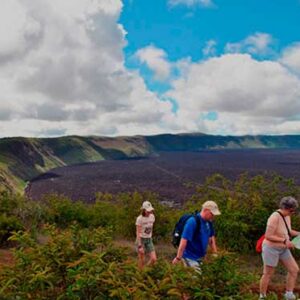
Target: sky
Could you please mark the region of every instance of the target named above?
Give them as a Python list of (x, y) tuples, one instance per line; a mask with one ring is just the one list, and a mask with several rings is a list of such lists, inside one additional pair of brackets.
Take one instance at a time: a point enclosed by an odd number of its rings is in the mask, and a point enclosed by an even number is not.
[(1, 0), (0, 11), (0, 137), (20, 136), (37, 137), (52, 137), (70, 135), (102, 135), (109, 136), (199, 132), (217, 135), (255, 135), (300, 134), (300, 0), (111, 0)]

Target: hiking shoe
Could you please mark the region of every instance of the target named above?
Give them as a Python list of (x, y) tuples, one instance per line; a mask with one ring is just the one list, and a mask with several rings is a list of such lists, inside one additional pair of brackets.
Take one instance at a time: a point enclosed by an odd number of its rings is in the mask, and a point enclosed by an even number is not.
[(297, 298), (295, 294), (291, 292), (286, 292), (284, 295), (284, 299), (287, 300), (296, 300)]

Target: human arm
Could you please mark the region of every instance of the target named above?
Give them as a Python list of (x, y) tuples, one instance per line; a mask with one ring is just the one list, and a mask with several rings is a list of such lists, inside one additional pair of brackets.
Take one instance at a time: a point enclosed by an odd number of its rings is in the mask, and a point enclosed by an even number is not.
[(290, 233), (292, 237), (294, 237), (300, 235), (300, 232), (292, 229), (291, 231), (290, 229)]
[(195, 231), (197, 227), (195, 218), (190, 217), (186, 222), (182, 233), (182, 234), (177, 252), (177, 256), (173, 259), (173, 262), (174, 264), (181, 260), (182, 257), (187, 246), (188, 241), (192, 241), (194, 236)]
[(217, 250), (216, 240), (215, 236), (211, 236), (213, 237), (210, 237), (209, 242), (210, 248), (211, 248), (213, 253), (216, 254), (217, 254), (218, 251)]
[(142, 253), (143, 252), (144, 252), (143, 246), (142, 245), (141, 236), (142, 230), (142, 226), (138, 225), (136, 225), (136, 239), (137, 243), (138, 251)]
[(272, 242), (278, 243), (279, 244), (283, 244), (288, 248), (294, 248), (293, 242), (292, 244), (289, 239), (290, 238), (282, 237), (281, 237), (275, 234), (276, 232), (276, 227), (274, 226), (267, 226), (265, 236), (266, 239)]
[(172, 263), (175, 264), (181, 261), (183, 253), (186, 247), (187, 243), (187, 239), (183, 238), (181, 238), (180, 243), (178, 248), (176, 257), (173, 259)]

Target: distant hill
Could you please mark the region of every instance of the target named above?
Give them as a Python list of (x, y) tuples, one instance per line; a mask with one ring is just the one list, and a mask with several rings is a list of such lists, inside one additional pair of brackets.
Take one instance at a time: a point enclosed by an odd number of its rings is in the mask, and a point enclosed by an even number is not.
[(93, 162), (102, 160), (113, 159), (136, 158), (157, 155), (162, 151), (197, 151), (215, 149), (286, 148), (300, 148), (300, 135), (268, 136), (215, 136), (198, 133), (196, 134), (166, 134), (150, 136), (114, 137), (116, 138), (92, 136), (87, 137), (73, 136), (54, 138), (26, 138), (22, 137), (6, 138), (0, 139), (0, 190), (6, 190), (22, 192), (27, 181), (52, 168), (82, 163)]
[(152, 147), (154, 151), (197, 151), (205, 149), (252, 149), (275, 148), (300, 148), (300, 135), (267, 136), (219, 136), (200, 134), (180, 134), (176, 135), (168, 134), (163, 134), (161, 135), (149, 136), (145, 138)]

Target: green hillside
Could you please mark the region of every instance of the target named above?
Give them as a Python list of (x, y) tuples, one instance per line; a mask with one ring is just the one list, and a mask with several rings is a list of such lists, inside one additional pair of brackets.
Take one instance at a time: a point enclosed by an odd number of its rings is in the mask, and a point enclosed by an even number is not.
[(261, 148), (300, 148), (300, 136), (297, 135), (291, 136), (216, 136), (198, 133), (194, 134), (177, 134), (179, 135), (165, 134), (152, 136), (112, 137), (102, 137), (92, 136), (86, 137), (74, 136), (70, 136), (55, 138), (31, 138), (17, 137), (0, 139), (0, 191), (4, 189), (12, 191), (22, 192), (27, 181), (42, 173), (54, 168), (74, 164), (92, 162), (108, 159), (119, 159), (141, 157), (146, 157), (152, 155), (159, 155), (159, 151), (195, 151), (213, 149), (238, 149)]
[(74, 164), (99, 161), (105, 159), (121, 159), (127, 157), (146, 156), (151, 154), (150, 147), (142, 137), (134, 137), (130, 138), (126, 137), (114, 138), (86, 137), (69, 136), (68, 137), (36, 139), (38, 138), (25, 138), (21, 137), (0, 139), (0, 189), (6, 189), (13, 191), (22, 192), (26, 182), (36, 176), (53, 168)]

